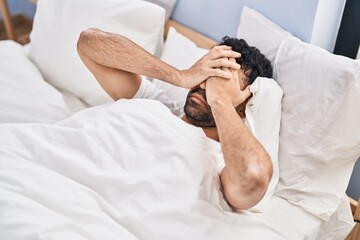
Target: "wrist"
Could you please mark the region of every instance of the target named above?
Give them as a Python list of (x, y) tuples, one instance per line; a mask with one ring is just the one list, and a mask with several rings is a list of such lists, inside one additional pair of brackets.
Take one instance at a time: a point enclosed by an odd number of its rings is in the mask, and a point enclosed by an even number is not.
[(213, 115), (214, 115), (215, 119), (217, 119), (222, 116), (224, 116), (225, 113), (231, 111), (235, 111), (234, 107), (232, 106), (231, 101), (225, 98), (216, 98), (212, 103), (211, 107)]
[(176, 86), (183, 87), (184, 78), (184, 74), (183, 70), (180, 70), (176, 68), (173, 68), (173, 72), (172, 70), (170, 80), (169, 84), (170, 82), (171, 84)]
[(154, 68), (153, 66), (150, 70), (152, 73), (148, 75), (148, 76), (156, 78), (160, 80), (176, 86), (180, 86), (182, 80), (182, 75), (181, 70), (178, 69), (164, 62), (161, 63), (164, 63), (158, 68)]
[(208, 104), (212, 107), (210, 108), (221, 109), (228, 106), (232, 106), (231, 100), (226, 98), (224, 98), (218, 97), (214, 99), (211, 104)]

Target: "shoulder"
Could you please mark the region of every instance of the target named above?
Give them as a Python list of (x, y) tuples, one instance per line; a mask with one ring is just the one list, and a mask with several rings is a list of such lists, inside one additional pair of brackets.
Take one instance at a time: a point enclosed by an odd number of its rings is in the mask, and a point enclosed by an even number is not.
[(133, 98), (136, 99), (150, 99), (155, 100), (160, 102), (170, 109), (173, 114), (179, 117), (183, 116), (183, 107), (180, 103), (173, 99), (169, 96), (168, 92), (158, 86), (146, 77), (142, 76), (141, 83), (141, 84), (138, 90)]

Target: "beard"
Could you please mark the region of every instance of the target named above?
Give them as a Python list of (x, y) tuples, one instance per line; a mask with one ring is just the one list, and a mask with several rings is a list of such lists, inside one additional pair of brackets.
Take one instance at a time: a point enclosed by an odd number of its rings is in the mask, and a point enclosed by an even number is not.
[(207, 103), (205, 90), (199, 87), (199, 86), (195, 86), (197, 87), (191, 89), (188, 94), (186, 100), (184, 108), (184, 112), (186, 117), (192, 125), (199, 127), (216, 127), (216, 124), (214, 118), (212, 114), (211, 108)]

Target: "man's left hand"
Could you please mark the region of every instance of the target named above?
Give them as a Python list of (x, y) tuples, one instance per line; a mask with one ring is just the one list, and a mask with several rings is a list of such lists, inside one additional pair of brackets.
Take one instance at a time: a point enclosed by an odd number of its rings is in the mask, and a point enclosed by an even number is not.
[[(231, 73), (232, 77), (230, 79), (226, 79), (218, 77), (209, 77), (205, 83), (206, 85), (206, 95), (208, 104), (211, 106), (218, 100), (221, 100), (233, 105), (235, 107), (244, 102), (251, 94), (250, 89), (250, 85), (243, 90), (241, 90), (239, 77), (238, 70), (226, 68), (222, 68), (222, 70)], [(230, 60), (236, 62), (234, 58), (230, 58)]]

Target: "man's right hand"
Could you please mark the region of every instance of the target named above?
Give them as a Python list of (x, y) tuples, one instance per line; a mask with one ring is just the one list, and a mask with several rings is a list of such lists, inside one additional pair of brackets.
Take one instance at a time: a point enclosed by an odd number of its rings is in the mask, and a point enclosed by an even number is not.
[(206, 80), (210, 77), (219, 77), (229, 79), (233, 76), (230, 72), (220, 69), (223, 67), (237, 70), (240, 69), (240, 65), (233, 61), (229, 60), (229, 58), (237, 58), (241, 57), (241, 54), (232, 50), (230, 46), (222, 45), (213, 47), (209, 52), (200, 59), (192, 66), (186, 70), (181, 70), (181, 78), (177, 85), (181, 87), (188, 88), (192, 88)]

